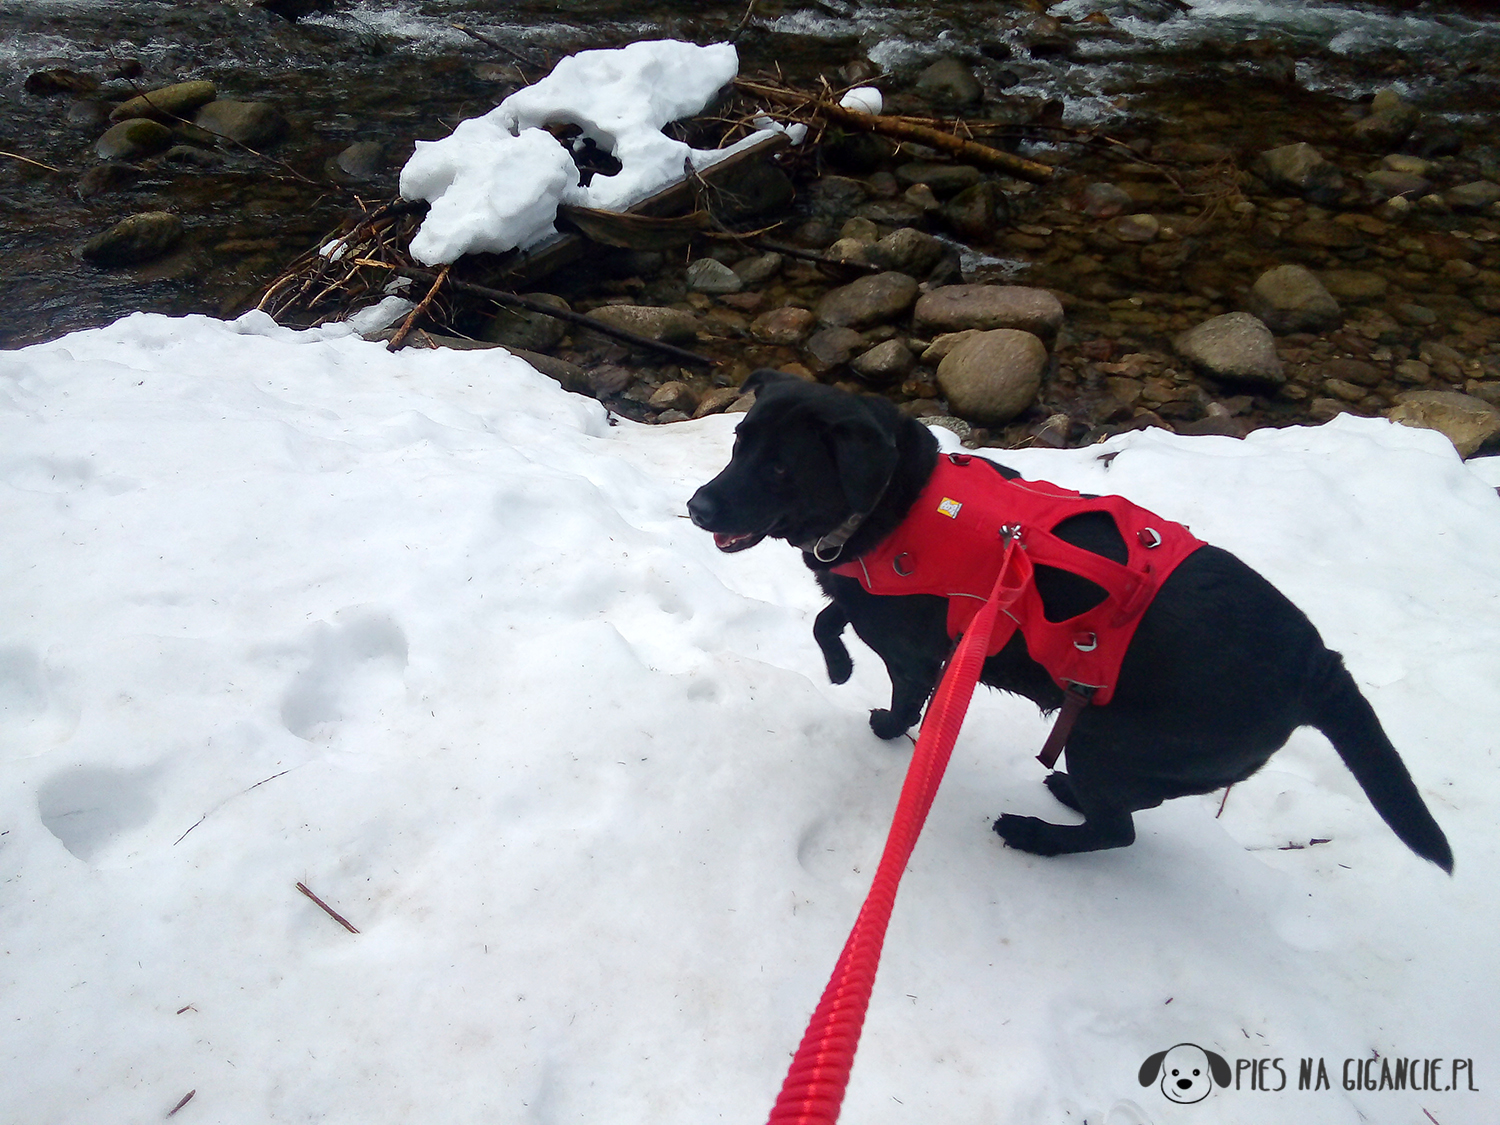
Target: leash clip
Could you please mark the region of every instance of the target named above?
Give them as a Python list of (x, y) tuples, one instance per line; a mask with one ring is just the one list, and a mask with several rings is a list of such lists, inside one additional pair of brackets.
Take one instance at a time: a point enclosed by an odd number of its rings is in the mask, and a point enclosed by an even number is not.
[(1001, 525), (998, 530), (1000, 536), (1007, 544), (1013, 540), (1019, 540), (1023, 532), (1023, 526), (1019, 523), (1006, 524)]

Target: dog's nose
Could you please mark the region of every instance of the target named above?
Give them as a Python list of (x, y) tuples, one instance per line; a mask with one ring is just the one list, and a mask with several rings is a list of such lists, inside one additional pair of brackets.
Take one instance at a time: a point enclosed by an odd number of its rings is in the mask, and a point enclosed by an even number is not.
[(1182, 1090), (1190, 1089), (1193, 1084), (1192, 1080), (1187, 1078), (1182, 1078), (1177, 1081), (1176, 1085)]
[(717, 513), (717, 506), (711, 497), (707, 495), (704, 488), (700, 488), (688, 502), (687, 507), (691, 521), (697, 526), (706, 530), (710, 530), (710, 524)]

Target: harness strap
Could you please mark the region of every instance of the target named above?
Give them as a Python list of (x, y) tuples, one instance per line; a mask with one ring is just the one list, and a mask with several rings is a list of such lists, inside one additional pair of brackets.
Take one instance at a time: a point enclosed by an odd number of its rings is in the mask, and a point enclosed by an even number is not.
[(1065, 692), (1061, 709), (1037, 759), (1049, 770), (1053, 768), (1066, 745), (1068, 738), (1079, 715), (1090, 703), (1095, 689), (1073, 683)]

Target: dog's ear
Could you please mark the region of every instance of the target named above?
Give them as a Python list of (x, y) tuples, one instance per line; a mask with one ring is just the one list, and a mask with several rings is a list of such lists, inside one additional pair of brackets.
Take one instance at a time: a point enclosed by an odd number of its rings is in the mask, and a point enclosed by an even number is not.
[(1145, 1087), (1152, 1085), (1158, 1078), (1162, 1062), (1168, 1051), (1164, 1050), (1153, 1054), (1147, 1058), (1140, 1068), (1138, 1075), (1139, 1084)]
[(802, 381), (795, 376), (777, 370), (766, 368), (761, 368), (751, 373), (740, 386), (741, 394), (753, 394), (763, 387), (776, 383), (788, 381)]
[(1231, 1070), (1226, 1060), (1216, 1053), (1205, 1049), (1204, 1053), (1208, 1060), (1212, 1077), (1220, 1087), (1228, 1087), (1232, 1080)]
[(894, 435), (871, 418), (860, 416), (841, 418), (831, 426), (829, 435), (835, 461), (843, 490), (853, 512), (868, 513), (878, 502), (895, 472), (899, 459)]

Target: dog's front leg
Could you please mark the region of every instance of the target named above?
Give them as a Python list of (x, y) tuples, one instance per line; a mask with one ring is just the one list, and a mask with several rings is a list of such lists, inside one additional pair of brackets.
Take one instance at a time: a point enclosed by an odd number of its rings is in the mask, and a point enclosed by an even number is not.
[(816, 617), (813, 627), (813, 635), (823, 655), (828, 676), (833, 684), (844, 684), (852, 673), (852, 660), (842, 638), (842, 632), (850, 620), (842, 606), (835, 602), (824, 608)]
[(922, 670), (905, 669), (887, 660), (887, 668), (892, 684), (892, 697), (890, 709), (872, 709), (870, 716), (871, 729), (882, 739), (892, 739), (904, 733), (917, 723), (923, 707), (936, 685), (938, 667), (933, 667), (925, 676)]

